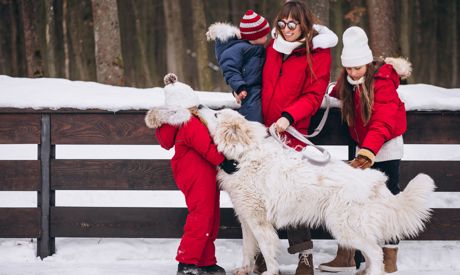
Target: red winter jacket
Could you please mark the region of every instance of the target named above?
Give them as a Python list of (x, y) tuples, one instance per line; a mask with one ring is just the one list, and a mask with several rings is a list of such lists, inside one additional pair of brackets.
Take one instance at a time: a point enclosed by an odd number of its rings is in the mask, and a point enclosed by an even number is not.
[(173, 126), (169, 124), (164, 124), (160, 127), (156, 129), (156, 136), (159, 143), (163, 148), (168, 149), (175, 147), (175, 153), (171, 161), (173, 175), (176, 182), (180, 188), (186, 184), (192, 184), (201, 178), (210, 178), (208, 177), (203, 177), (203, 174), (214, 175), (214, 180), (216, 173), (216, 166), (220, 164), (224, 160), (224, 156), (218, 152), (215, 144), (213, 143), (207, 128), (196, 117), (192, 116), (189, 120), (180, 126)]
[[(310, 52), (312, 67), (314, 74), (313, 76), (311, 72), (307, 60), (305, 47), (300, 47), (296, 49), (283, 61), (283, 54), (276, 51), (273, 47), (273, 39), (268, 46), (266, 52), (266, 59), (263, 71), (262, 88), (262, 109), (264, 124), (268, 127), (279, 119), (283, 112), (287, 112), (293, 119), (292, 126), (300, 132), (306, 134), (310, 122), (310, 118), (316, 113), (320, 106), (330, 79), (330, 72), (331, 60), (330, 49), (324, 49), (318, 48)], [(288, 138), (289, 146), (294, 147), (298, 145), (304, 147), (304, 144), (293, 138), (287, 134)]]
[[(349, 127), (349, 131), (352, 137), (360, 147), (370, 149), (374, 154), (378, 153), (384, 143), (389, 140), (403, 134), (407, 130), (406, 113), (404, 104), (400, 99), (396, 90), (400, 84), (399, 76), (391, 64), (384, 64), (377, 72), (374, 77), (374, 100), (371, 117), (367, 125), (365, 125), (361, 116), (360, 95), (360, 89), (356, 89), (354, 93), (354, 101), (355, 105), (354, 110), (354, 125)], [(337, 84), (331, 92), (331, 96), (339, 98), (338, 90), (336, 90)]]

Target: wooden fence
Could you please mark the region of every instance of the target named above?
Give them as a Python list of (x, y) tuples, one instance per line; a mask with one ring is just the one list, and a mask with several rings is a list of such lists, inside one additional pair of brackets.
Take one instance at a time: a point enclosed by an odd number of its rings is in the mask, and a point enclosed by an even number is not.
[[(0, 191), (37, 191), (37, 208), (0, 208), (0, 238), (37, 238), (37, 255), (43, 258), (55, 252), (54, 238), (59, 237), (137, 237), (172, 238), (180, 237), (187, 212), (185, 208), (124, 207), (55, 207), (55, 190), (176, 190), (168, 160), (109, 160), (55, 159), (55, 145), (72, 144), (124, 144), (148, 145), (157, 144), (153, 131), (144, 126), (144, 111), (122, 111), (117, 113), (95, 110), (88, 111), (72, 110), (46, 110), (8, 109), (2, 108), (0, 112), (0, 144), (38, 144), (38, 160), (0, 160)], [(460, 112), (408, 112), (408, 130), (404, 137), (406, 144), (460, 144)], [(401, 185), (405, 184), (420, 171), (434, 177), (438, 192), (460, 192), (460, 161), (403, 161), (401, 169)], [(444, 209), (434, 209), (434, 214), (426, 230), (417, 238), (421, 240), (460, 240), (460, 209)], [(323, 131), (313, 142), (324, 145), (348, 145), (350, 158), (354, 153), (354, 146), (351, 145), (346, 129), (340, 121), (340, 115), (337, 109), (332, 109), (327, 123)], [(241, 238), (241, 230), (232, 208), (223, 208), (222, 213), (219, 238)], [(319, 229), (313, 231), (313, 238), (330, 238), (326, 231)], [(321, 114), (317, 114), (312, 124), (316, 125)], [(285, 237), (285, 232), (281, 231), (281, 237)]]

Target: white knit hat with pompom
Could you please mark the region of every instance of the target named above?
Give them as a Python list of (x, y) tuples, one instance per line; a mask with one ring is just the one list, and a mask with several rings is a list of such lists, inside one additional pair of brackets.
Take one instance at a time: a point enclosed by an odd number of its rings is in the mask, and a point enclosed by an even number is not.
[(165, 88), (164, 86), (165, 98), (165, 105), (168, 107), (173, 107), (186, 108), (195, 107), (199, 105), (199, 98), (195, 91), (188, 85), (181, 82), (177, 81), (177, 76), (172, 73), (168, 73), (164, 78)]

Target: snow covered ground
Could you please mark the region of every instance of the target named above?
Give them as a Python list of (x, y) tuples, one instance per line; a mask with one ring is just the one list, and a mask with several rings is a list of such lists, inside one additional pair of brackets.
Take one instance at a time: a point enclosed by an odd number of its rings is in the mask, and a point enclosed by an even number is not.
[[(99, 238), (57, 238), (56, 243), (57, 253), (43, 260), (36, 257), (36, 240), (26, 239), (0, 239), (0, 275), (58, 275), (62, 274), (75, 275), (162, 275), (175, 274), (177, 264), (174, 259), (179, 239), (121, 239)], [(72, 81), (60, 79), (31, 79), (0, 76), (0, 107), (31, 108), (37, 109), (44, 108), (56, 109), (63, 108), (91, 109), (96, 108), (112, 111), (134, 109), (146, 109), (163, 104), (163, 88), (141, 89), (109, 86), (90, 82)], [(398, 263), (400, 271), (394, 274), (415, 275), (460, 274), (460, 241), (455, 241), (401, 241)], [(185, 207), (182, 195), (177, 191), (58, 191), (56, 197), (58, 206)], [(173, 155), (172, 151), (165, 151), (155, 145), (145, 146), (107, 145), (103, 146), (58, 145), (56, 149), (56, 159), (117, 159), (124, 158), (147, 159), (153, 158), (168, 159)], [(418, 84), (401, 86), (398, 91), (408, 110), (460, 110), (460, 89), (445, 89), (429, 85)], [(405, 160), (460, 160), (460, 145), (405, 145)], [(217, 240), (217, 261), (229, 272), (241, 263), (241, 240)], [(35, 207), (37, 203), (35, 192), (0, 192), (0, 207)], [(37, 145), (0, 145), (0, 159), (37, 159)], [(331, 259), (335, 253), (336, 245), (333, 240), (315, 240), (314, 257), (315, 265)], [(199, 95), (202, 102), (213, 107), (237, 107), (229, 93), (213, 93), (201, 92)], [(460, 193), (438, 192), (433, 197), (431, 207), (444, 208), (460, 208)], [(287, 242), (283, 239), (280, 259), (282, 274), (293, 274), (297, 259), (286, 252)], [(346, 159), (346, 147), (331, 146), (327, 147), (336, 158)], [(223, 193), (221, 207), (233, 207), (227, 196)]]

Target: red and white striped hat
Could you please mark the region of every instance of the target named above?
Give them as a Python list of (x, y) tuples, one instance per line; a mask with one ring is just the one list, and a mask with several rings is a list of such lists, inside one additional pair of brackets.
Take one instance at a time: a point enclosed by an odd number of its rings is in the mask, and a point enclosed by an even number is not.
[(262, 37), (267, 35), (270, 31), (269, 23), (265, 18), (259, 15), (252, 10), (247, 10), (240, 22), (239, 29), (241, 34), (241, 38), (245, 40), (256, 40)]

